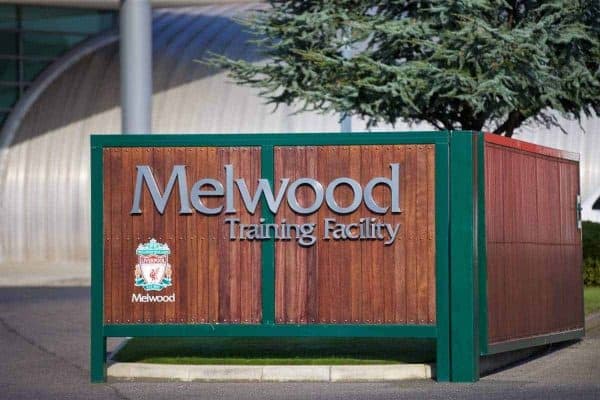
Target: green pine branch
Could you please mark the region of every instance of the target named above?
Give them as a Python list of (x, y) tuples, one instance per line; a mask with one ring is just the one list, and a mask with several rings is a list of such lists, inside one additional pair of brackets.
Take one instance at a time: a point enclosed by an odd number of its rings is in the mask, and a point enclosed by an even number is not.
[[(550, 1), (515, 0), (385, 1), (338, 0), (334, 1), (283, 1), (271, 1), (271, 8), (250, 15), (244, 22), (256, 35), (256, 41), (268, 62), (254, 63), (213, 54), (205, 61), (214, 66), (227, 69), (235, 82), (257, 88), (268, 103), (294, 105), (302, 109), (362, 116), (369, 124), (426, 121), (440, 129), (480, 130), (484, 128), (509, 136), (526, 121), (536, 121), (548, 126), (557, 124), (549, 110), (556, 110), (567, 118), (578, 118), (582, 115), (600, 114), (600, 0)], [(343, 58), (343, 47), (349, 45), (354, 49), (351, 59)]]

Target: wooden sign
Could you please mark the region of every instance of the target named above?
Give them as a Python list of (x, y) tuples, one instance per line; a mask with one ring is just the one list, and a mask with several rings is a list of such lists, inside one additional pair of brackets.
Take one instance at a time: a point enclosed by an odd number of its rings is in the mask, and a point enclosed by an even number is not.
[(437, 380), (469, 382), (479, 378), (479, 356), (580, 338), (584, 335), (583, 324), (578, 156), (482, 132), (445, 131), (335, 134), (177, 135), (93, 135), (91, 140), (92, 198), (91, 379), (98, 382), (106, 379), (106, 337), (259, 337), (386, 338), (435, 341)]
[[(109, 324), (166, 323), (202, 324), (207, 323), (257, 324), (263, 320), (263, 251), (265, 243), (274, 243), (274, 311), (276, 324), (433, 324), (436, 318), (435, 249), (435, 145), (389, 145), (323, 146), (274, 146), (270, 165), (266, 166), (262, 147), (107, 147), (103, 151), (104, 263), (104, 322)], [(272, 171), (272, 179), (264, 178), (265, 166)]]

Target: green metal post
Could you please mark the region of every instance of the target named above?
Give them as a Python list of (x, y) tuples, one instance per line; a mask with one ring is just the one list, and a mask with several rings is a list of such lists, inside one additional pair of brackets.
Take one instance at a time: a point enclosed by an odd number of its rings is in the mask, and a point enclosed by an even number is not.
[[(275, 245), (273, 239), (262, 241), (262, 324), (274, 324), (275, 318), (275, 270), (274, 249)], [(274, 147), (271, 145), (266, 145), (261, 147), (261, 172), (262, 178), (267, 179), (274, 191)], [(268, 207), (267, 202), (263, 200), (262, 205), (262, 215), (267, 224), (274, 222), (274, 215)]]
[(106, 382), (106, 367), (105, 363), (106, 351), (106, 338), (103, 331), (103, 214), (103, 197), (102, 150), (102, 146), (92, 146), (91, 153), (91, 208), (92, 212), (91, 235), (91, 248), (92, 252), (91, 257), (91, 316), (90, 320), (91, 338), (91, 347), (90, 376), (92, 382)]
[(478, 157), (477, 134), (470, 132), (452, 132), (450, 139), (450, 330), (451, 364), (451, 382), (473, 382), (479, 380), (479, 335), (478, 322), (479, 314), (477, 249), (478, 235)]
[(449, 290), (449, 268), (448, 257), (449, 251), (448, 240), (449, 218), (449, 149), (448, 140), (444, 143), (436, 144), (435, 152), (436, 162), (435, 170), (436, 174), (435, 178), (436, 230), (436, 322), (437, 329), (436, 348), (436, 379), (440, 382), (446, 382), (450, 380), (450, 328), (449, 301), (450, 297)]
[(484, 132), (479, 132), (477, 136), (478, 160), (478, 189), (478, 250), (479, 294), (479, 333), (480, 355), (488, 354), (488, 313), (487, 290), (487, 258), (486, 235), (485, 206), (485, 149)]

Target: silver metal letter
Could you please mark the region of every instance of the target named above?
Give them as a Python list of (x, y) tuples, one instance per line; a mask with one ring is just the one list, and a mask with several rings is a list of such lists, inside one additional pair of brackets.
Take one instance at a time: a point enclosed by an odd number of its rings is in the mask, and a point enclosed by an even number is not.
[[(219, 214), (223, 208), (223, 206), (212, 208), (207, 207), (202, 203), (201, 196), (214, 197), (223, 196), (224, 190), (222, 183), (214, 179), (206, 178), (208, 179), (201, 179), (194, 184), (191, 190), (190, 199), (193, 206), (196, 210), (204, 214), (211, 215)], [(211, 186), (214, 190), (200, 190), (204, 186)]]
[(236, 218), (228, 218), (223, 222), (230, 225), (229, 232), (229, 238), (230, 240), (234, 240), (236, 238), (235, 231), (235, 225), (239, 223), (240, 221), (240, 219)]
[(163, 214), (176, 180), (178, 181), (180, 202), (180, 214), (190, 214), (193, 212), (190, 206), (187, 185), (185, 166), (181, 165), (175, 165), (163, 194), (161, 194), (151, 169), (148, 165), (137, 166), (136, 188), (135, 186), (133, 205), (130, 214), (142, 214), (140, 206), (142, 186), (144, 179), (149, 190), (154, 204), (159, 213)]
[[(289, 187), (287, 194), (287, 200), (289, 205), (292, 210), (300, 214), (311, 214), (318, 210), (322, 204), (324, 197), (324, 189), (320, 182), (310, 178), (300, 178), (292, 183)], [(296, 194), (297, 188), (303, 185), (306, 185), (311, 187), (315, 193), (315, 202), (310, 206), (305, 208), (300, 205), (297, 200)]]
[[(333, 180), (328, 186), (326, 190), (326, 201), (329, 208), (333, 211), (340, 214), (346, 214), (351, 213), (359, 207), (362, 199), (362, 189), (359, 183), (355, 180), (346, 177), (342, 177)], [(343, 184), (349, 185), (353, 192), (353, 199), (351, 204), (346, 207), (342, 207), (336, 202), (334, 194), (336, 187)]]
[(226, 177), (226, 191), (225, 195), (226, 199), (226, 208), (225, 213), (229, 214), (237, 212), (234, 206), (233, 189), (234, 182), (233, 175), (233, 166), (230, 164), (225, 165)]
[(289, 181), (288, 177), (281, 180), (281, 185), (276, 199), (274, 197), (273, 192), (267, 179), (258, 179), (259, 184), (253, 198), (250, 197), (248, 188), (244, 179), (236, 179), (236, 183), (239, 189), (244, 203), (248, 211), (252, 214), (254, 214), (262, 193), (264, 193), (268, 206), (272, 213), (276, 213), (280, 205)]
[(373, 194), (372, 193), (375, 186), (381, 184), (386, 185), (390, 188), (392, 200), (391, 201), (391, 211), (394, 213), (401, 213), (400, 204), (400, 167), (398, 163), (391, 163), (390, 167), (392, 171), (392, 179), (381, 177), (374, 178), (366, 184), (364, 191), (364, 197), (365, 205), (372, 211), (376, 213), (385, 214), (390, 207), (382, 207), (377, 204), (373, 198)]

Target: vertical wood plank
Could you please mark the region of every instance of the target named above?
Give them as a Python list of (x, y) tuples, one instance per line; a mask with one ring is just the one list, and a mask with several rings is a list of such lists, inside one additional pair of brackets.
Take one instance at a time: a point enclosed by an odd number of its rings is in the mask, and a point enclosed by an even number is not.
[[(220, 225), (216, 227), (218, 241), (213, 245), (218, 246), (218, 256), (219, 286), (219, 306), (218, 321), (229, 322), (231, 318), (230, 308), (231, 302), (230, 284), (229, 286), (231, 270), (229, 269), (230, 263), (230, 255), (229, 248), (222, 243), (229, 239), (226, 227)], [(220, 148), (218, 151), (219, 161), (219, 165), (225, 165), (231, 163), (229, 148)], [(236, 207), (239, 207), (239, 201)]]
[[(140, 236), (143, 229), (143, 219), (136, 215), (129, 214), (126, 218), (131, 218), (131, 230), (129, 234), (131, 239), (128, 252), (131, 258), (131, 261), (128, 265), (131, 272), (131, 284), (134, 280), (134, 268), (138, 261), (135, 250), (140, 242)], [(142, 165), (147, 164), (148, 153), (141, 148), (132, 148), (133, 159), (132, 163), (136, 165)], [(144, 319), (144, 303), (133, 303), (133, 318), (136, 323), (141, 323)], [(132, 188), (135, 187), (136, 174), (129, 174), (126, 178), (127, 185)], [(125, 211), (129, 211), (132, 205), (128, 203), (125, 206)], [(134, 293), (139, 291), (134, 289)]]
[[(147, 242), (157, 231), (154, 230), (154, 217), (156, 213), (149, 191), (146, 190), (142, 192), (141, 205), (145, 212), (135, 218), (142, 220), (142, 228), (138, 234), (137, 239), (137, 243), (140, 244)], [(155, 165), (159, 162), (158, 158), (155, 154), (154, 150), (150, 148), (146, 148), (144, 151), (144, 157), (147, 165)], [(143, 303), (144, 322), (154, 322), (153, 307), (155, 305)], [(142, 294), (144, 293), (143, 289), (137, 287), (137, 293)], [(125, 193), (127, 189), (124, 188)]]
[[(221, 291), (221, 281), (220, 277), (221, 271), (220, 265), (221, 259), (220, 248), (216, 246), (218, 236), (220, 239), (220, 231), (221, 227), (217, 218), (210, 218), (208, 221), (208, 229), (205, 236), (205, 244), (208, 248), (208, 259), (209, 263), (208, 280), (208, 305), (209, 315), (207, 320), (213, 323), (221, 321), (220, 314), (220, 309), (221, 297), (225, 297), (225, 293)], [(225, 149), (209, 148), (207, 150), (206, 169), (207, 175), (216, 176), (222, 181), (225, 177), (225, 173), (218, 166), (223, 165), (222, 155)]]
[[(380, 248), (375, 248), (375, 246), (371, 246), (372, 250), (371, 268), (372, 272), (372, 285), (370, 294), (373, 299), (373, 323), (383, 323), (385, 317), (384, 302), (385, 300), (383, 254)], [(383, 154), (381, 146), (375, 145), (371, 151), (371, 171), (370, 178), (381, 174), (383, 165), (382, 158)], [(382, 187), (378, 184), (373, 191), (373, 197), (377, 204), (384, 204), (384, 192)], [(379, 243), (378, 247), (382, 247), (383, 243)]]
[(428, 283), (428, 262), (427, 257), (428, 253), (427, 248), (429, 247), (427, 241), (427, 198), (427, 157), (425, 151), (425, 146), (419, 145), (417, 148), (417, 181), (426, 183), (417, 185), (416, 204), (416, 218), (417, 224), (416, 228), (417, 236), (417, 298), (417, 321), (422, 324), (427, 323), (429, 302)]
[[(182, 272), (178, 274), (173, 274), (172, 278), (175, 286), (179, 288), (179, 295), (176, 303), (167, 303), (167, 312), (171, 317), (173, 322), (182, 323), (187, 322), (188, 315), (191, 315), (189, 302), (191, 298), (196, 296), (188, 291), (190, 276), (190, 262), (187, 251), (187, 246), (188, 236), (192, 234), (187, 232), (187, 220), (193, 217), (193, 215), (181, 215), (175, 206), (174, 213), (174, 224), (175, 228), (173, 240), (174, 250), (172, 254), (176, 254), (179, 262), (178, 270)], [(178, 147), (173, 150), (173, 165), (186, 165), (188, 175), (190, 171), (186, 162), (186, 152), (184, 147)], [(177, 198), (181, 198), (181, 194), (177, 192)]]
[[(242, 262), (240, 251), (240, 240), (234, 240), (232, 241), (228, 239), (227, 228), (223, 229), (224, 237), (221, 245), (227, 243), (228, 250), (226, 250), (230, 259), (229, 263), (224, 266), (228, 271), (228, 279), (227, 286), (230, 298), (228, 314), (229, 314), (229, 322), (239, 323), (240, 319), (240, 266)], [(241, 149), (234, 147), (227, 148), (230, 163), (237, 167), (236, 170), (238, 175), (244, 170), (241, 161)], [(241, 212), (240, 217), (241, 221), (245, 220), (245, 213)], [(252, 182), (248, 182), (251, 193)], [(240, 210), (243, 208), (240, 205)]]
[[(121, 231), (119, 221), (122, 213), (121, 206), (121, 197), (122, 193), (119, 188), (120, 174), (122, 168), (121, 153), (113, 149), (110, 150), (111, 157), (110, 172), (111, 178), (115, 178), (110, 183), (111, 198), (112, 202), (110, 212), (111, 246), (111, 264), (115, 264), (120, 265), (120, 261), (122, 257), (122, 244), (120, 238)], [(113, 321), (116, 323), (124, 323), (123, 304), (126, 300), (122, 282), (127, 280), (127, 269), (121, 268), (112, 271), (112, 279), (114, 283), (111, 293), (113, 308)]]
[[(105, 266), (112, 262), (112, 218), (110, 218), (112, 208), (112, 167), (111, 169), (112, 158), (111, 149), (103, 149), (103, 164), (104, 168), (103, 181), (103, 195), (104, 199), (103, 206), (103, 215), (105, 216), (104, 227), (104, 244), (105, 250), (104, 254), (105, 262)], [(114, 317), (112, 300), (113, 294), (113, 290), (112, 275), (113, 269), (104, 267), (104, 318), (106, 322), (111, 323)]]
[[(362, 308), (362, 316), (361, 320), (368, 323), (374, 322), (374, 302), (372, 294), (373, 290), (372, 263), (373, 263), (372, 248), (369, 243), (365, 241), (360, 241), (361, 251), (361, 262), (362, 266), (361, 270), (362, 276), (362, 296), (361, 300)], [(372, 176), (371, 173), (372, 158), (368, 146), (361, 146), (361, 182), (365, 182)], [(365, 213), (365, 217), (369, 218), (366, 207), (361, 208)]]
[[(291, 311), (295, 318), (296, 322), (302, 323), (306, 323), (307, 315), (306, 313), (308, 276), (307, 255), (307, 248), (298, 245), (294, 246), (287, 246), (294, 249), (296, 256), (296, 262), (297, 270), (295, 286), (296, 298), (294, 302), (296, 306)], [(294, 177), (296, 179), (301, 178), (301, 171), (306, 171), (306, 148), (299, 146), (295, 148), (293, 156), (296, 161), (297, 165)], [(303, 187), (298, 193), (298, 200), (301, 205), (306, 206), (308, 205), (312, 197), (307, 187)], [(302, 224), (308, 223), (310, 218), (305, 216), (301, 216), (297, 218), (297, 223)]]
[(417, 249), (416, 242), (418, 238), (416, 233), (417, 229), (416, 218), (416, 194), (418, 182), (416, 173), (417, 163), (415, 146), (407, 146), (406, 175), (406, 181), (407, 193), (405, 197), (406, 201), (406, 222), (408, 235), (407, 236), (407, 264), (406, 271), (407, 293), (407, 323), (412, 324), (417, 323), (418, 319), (417, 312), (417, 277), (416, 273), (417, 255)]
[[(247, 262), (250, 266), (252, 278), (251, 292), (252, 304), (253, 304), (251, 312), (250, 321), (253, 323), (257, 323), (261, 321), (262, 317), (262, 276), (261, 272), (262, 268), (262, 258), (261, 249), (257, 243), (251, 247), (251, 257)], [(261, 176), (262, 172), (260, 163), (261, 157), (261, 150), (258, 148), (252, 148), (252, 180), (256, 183)], [(257, 215), (254, 220), (255, 222), (259, 221), (262, 216), (262, 210), (257, 210)]]
[[(123, 268), (125, 275), (123, 279), (132, 285), (133, 279), (133, 267), (136, 261), (135, 253), (134, 249), (135, 245), (131, 237), (132, 225), (131, 216), (127, 215), (131, 205), (128, 201), (127, 197), (121, 192), (120, 197), (121, 202), (120, 206), (120, 210), (122, 217), (117, 225), (120, 227), (121, 255), (120, 262)], [(131, 300), (131, 291), (122, 287), (123, 318), (123, 322), (128, 323), (136, 322), (134, 304)], [(125, 149), (121, 153), (121, 166), (130, 165), (133, 159), (132, 154), (133, 149)], [(125, 168), (120, 168), (118, 181), (126, 183), (130, 178), (125, 171)]]
[[(275, 291), (276, 297), (275, 302), (276, 318), (276, 322), (283, 322), (286, 318), (287, 303), (286, 292), (289, 278), (286, 273), (287, 263), (286, 259), (287, 255), (287, 247), (280, 241), (275, 241), (275, 261), (276, 283)], [(286, 170), (286, 163), (288, 160), (288, 154), (287, 149), (274, 147), (274, 154), (275, 159), (274, 164), (274, 170), (277, 171), (281, 168), (281, 170)], [(275, 222), (280, 223), (278, 215), (287, 220), (287, 209), (281, 207), (278, 213), (275, 217)], [(279, 191), (283, 184), (280, 178), (275, 171), (275, 187)], [(273, 240), (275, 240), (276, 233), (273, 233)]]
[[(407, 284), (406, 280), (407, 258), (407, 238), (408, 232), (403, 215), (398, 215), (394, 217), (394, 223), (400, 223), (400, 231), (398, 234), (397, 242), (394, 246), (394, 267), (395, 295), (395, 308), (394, 321), (401, 323), (407, 323)], [(395, 159), (401, 166), (405, 166), (406, 154), (406, 146), (397, 145), (394, 150)], [(400, 178), (401, 182), (407, 182), (406, 177), (406, 168), (400, 167)], [(406, 213), (406, 204), (404, 204), (404, 199), (405, 191), (401, 191), (401, 212)], [(431, 298), (435, 293), (430, 293)], [(429, 268), (433, 271), (435, 268)]]
[[(435, 214), (436, 210), (435, 197), (435, 150), (434, 145), (427, 145), (428, 150), (427, 155), (427, 225), (426, 237), (427, 243), (427, 266), (435, 266)], [(432, 324), (435, 320), (436, 288), (436, 284), (435, 268), (428, 267), (427, 272), (428, 306), (427, 322)]]
[[(172, 201), (167, 204), (163, 218), (155, 218), (155, 230), (164, 232), (163, 236), (160, 238), (160, 242), (164, 242), (168, 244), (171, 250), (171, 255), (178, 254), (177, 249), (177, 225), (178, 205), (180, 202), (180, 194), (177, 190), (173, 195)], [(175, 160), (175, 148), (167, 148), (165, 152), (159, 153), (162, 162), (161, 181), (163, 182), (162, 189), (166, 188), (166, 184), (170, 177), (170, 173), (173, 165), (176, 165)], [(160, 322), (175, 322), (176, 318), (175, 303), (161, 303), (154, 306), (155, 318)], [(174, 274), (174, 283), (177, 283), (177, 277), (182, 273)], [(178, 307), (181, 300), (181, 295), (176, 300)], [(158, 224), (160, 224), (160, 229), (156, 229)], [(182, 267), (178, 264), (180, 273)], [(159, 149), (152, 149), (155, 153)]]
[[(347, 263), (348, 273), (350, 280), (350, 308), (348, 316), (349, 322), (356, 323), (361, 321), (361, 306), (362, 284), (361, 276), (362, 272), (362, 260), (360, 252), (360, 244), (355, 241), (349, 246)], [(361, 146), (350, 146), (349, 151), (349, 157), (351, 161), (348, 166), (349, 172), (349, 176), (360, 178), (361, 174), (360, 168), (361, 166)], [(359, 208), (360, 215), (366, 215), (366, 208), (363, 201)]]
[[(308, 274), (307, 279), (308, 283), (307, 287), (306, 316), (305, 318), (307, 323), (313, 323), (317, 321), (319, 313), (318, 302), (318, 275), (319, 273), (317, 264), (318, 262), (318, 254), (319, 246), (312, 246), (306, 250), (308, 254), (307, 263)], [(305, 166), (308, 177), (317, 176), (318, 158), (318, 150), (314, 147), (306, 147), (306, 162)], [(315, 230), (315, 234), (319, 235), (320, 229), (318, 221)], [(311, 199), (314, 199), (314, 195)]]

